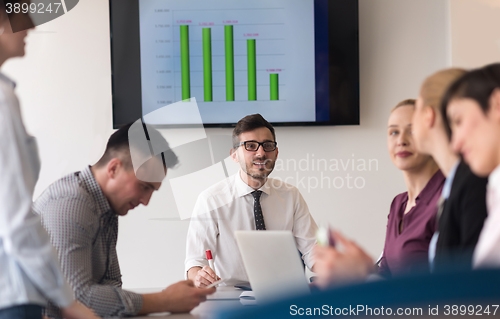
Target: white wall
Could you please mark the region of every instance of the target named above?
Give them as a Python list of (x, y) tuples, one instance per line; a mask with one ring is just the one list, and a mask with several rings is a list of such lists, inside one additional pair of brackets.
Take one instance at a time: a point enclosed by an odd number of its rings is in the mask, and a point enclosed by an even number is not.
[(469, 68), (473, 68), (500, 61), (500, 1), (496, 0), (454, 0), (450, 2), (451, 23), (452, 61), (453, 65)]
[[(448, 0), (360, 0), (360, 61), (361, 125), (346, 127), (308, 127), (276, 128), (281, 160), (292, 160), (317, 159), (357, 160), (353, 170), (351, 165), (344, 171), (321, 171), (309, 169), (294, 171), (279, 170), (272, 174), (283, 178), (290, 177), (301, 190), (316, 221), (329, 223), (357, 241), (376, 257), (382, 249), (385, 236), (385, 227), (389, 206), (393, 197), (406, 189), (401, 174), (391, 163), (386, 150), (386, 123), (390, 108), (403, 99), (416, 97), (420, 83), (427, 75), (450, 64), (449, 39), (449, 15)], [(35, 197), (60, 176), (93, 163), (99, 158), (112, 129), (108, 5), (106, 0), (85, 0), (64, 16), (37, 28), (28, 38), (27, 55), (24, 59), (8, 62), (2, 70), (17, 80), (26, 126), (31, 133), (38, 137), (42, 162), (42, 170)], [(118, 249), (125, 288), (163, 287), (183, 278), (185, 238), (188, 222), (179, 219), (170, 186), (165, 183), (161, 190), (154, 195), (148, 207), (140, 207), (121, 218)], [(358, 187), (364, 179), (364, 187), (360, 189), (354, 187), (309, 189), (298, 182), (321, 178), (321, 173), (332, 180), (337, 177), (337, 187), (342, 179), (347, 183), (347, 173), (352, 178), (358, 177)], [(372, 161), (372, 171), (358, 171), (359, 160)], [(207, 134), (230, 134), (230, 130), (212, 129)]]

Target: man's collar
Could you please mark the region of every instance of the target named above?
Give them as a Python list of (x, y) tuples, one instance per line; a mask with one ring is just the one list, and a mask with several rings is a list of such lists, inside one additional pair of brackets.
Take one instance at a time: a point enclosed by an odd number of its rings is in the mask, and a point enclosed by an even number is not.
[[(241, 170), (236, 173), (235, 179), (236, 193), (238, 197), (242, 197), (251, 193), (255, 190), (242, 180), (241, 175)], [(271, 191), (270, 183), (269, 182), (269, 177), (264, 184), (257, 190), (259, 190), (269, 195)]]
[(16, 83), (8, 77), (2, 73), (0, 73), (0, 80), (1, 80), (8, 83), (8, 84), (12, 86), (12, 88), (15, 88), (16, 87)]
[(89, 165), (86, 168), (81, 171), (79, 175), (80, 179), (84, 182), (88, 191), (91, 195), (97, 204), (100, 212), (103, 214), (107, 212), (112, 211), (112, 209), (100, 186), (94, 176)]
[(500, 189), (500, 165), (496, 167), (489, 176), (488, 179), (488, 187), (492, 187), (496, 189)]

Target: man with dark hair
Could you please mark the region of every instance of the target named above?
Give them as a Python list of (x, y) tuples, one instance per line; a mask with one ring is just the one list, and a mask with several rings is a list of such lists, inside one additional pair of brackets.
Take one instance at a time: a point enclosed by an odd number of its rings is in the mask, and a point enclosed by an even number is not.
[[(234, 230), (287, 230), (292, 231), (303, 259), (310, 269), (313, 265), (311, 252), (315, 242), (316, 225), (298, 189), (277, 179), (268, 178), (269, 174), (273, 171), (278, 152), (274, 128), (259, 113), (245, 117), (239, 121), (233, 131), (233, 147), (230, 152), (233, 161), (241, 165), (238, 173), (214, 185), (201, 193), (195, 206), (188, 231), (185, 267), (188, 279), (192, 279), (197, 287), (204, 287), (216, 281), (218, 276), (227, 280), (227, 284), (234, 284), (249, 281), (234, 236)], [(210, 249), (215, 260), (215, 269), (210, 268), (205, 257), (205, 249)]]
[[(74, 291), (77, 299), (103, 317), (116, 316), (131, 316), (156, 312), (187, 312), (204, 300), (206, 295), (214, 292), (213, 289), (202, 290), (194, 287), (192, 282), (188, 281), (179, 282), (158, 293), (142, 295), (123, 290), (116, 248), (118, 232), (118, 215), (123, 216), (140, 204), (147, 205), (153, 192), (159, 189), (168, 168), (175, 166), (178, 161), (176, 156), (160, 133), (153, 128), (138, 121), (118, 130), (109, 139), (104, 155), (95, 165), (86, 167), (81, 171), (70, 174), (53, 183), (37, 200), (34, 205), (34, 210), (41, 215), (43, 225), (49, 233), (53, 244), (58, 252), (63, 271)], [(60, 314), (55, 307), (49, 306), (47, 311), (49, 316), (59, 318)]]

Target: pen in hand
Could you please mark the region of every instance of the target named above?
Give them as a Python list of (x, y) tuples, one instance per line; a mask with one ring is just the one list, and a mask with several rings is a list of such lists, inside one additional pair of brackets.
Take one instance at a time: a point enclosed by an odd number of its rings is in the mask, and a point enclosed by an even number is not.
[(216, 275), (214, 263), (214, 260), (211, 251), (212, 250), (206, 250), (206, 257), (208, 261), (209, 265), (209, 266), (214, 273), (215, 274), (215, 278), (216, 280), (220, 278)]

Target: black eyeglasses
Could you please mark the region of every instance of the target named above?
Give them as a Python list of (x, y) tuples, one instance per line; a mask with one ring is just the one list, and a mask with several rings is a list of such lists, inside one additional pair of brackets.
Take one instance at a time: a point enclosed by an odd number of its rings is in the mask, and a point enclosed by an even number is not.
[(254, 152), (258, 150), (261, 145), (262, 145), (264, 151), (267, 152), (271, 152), (275, 150), (276, 150), (277, 142), (268, 141), (260, 143), (255, 141), (244, 141), (246, 142), (241, 142), (234, 147), (235, 149), (240, 146), (244, 145), (246, 150)]

